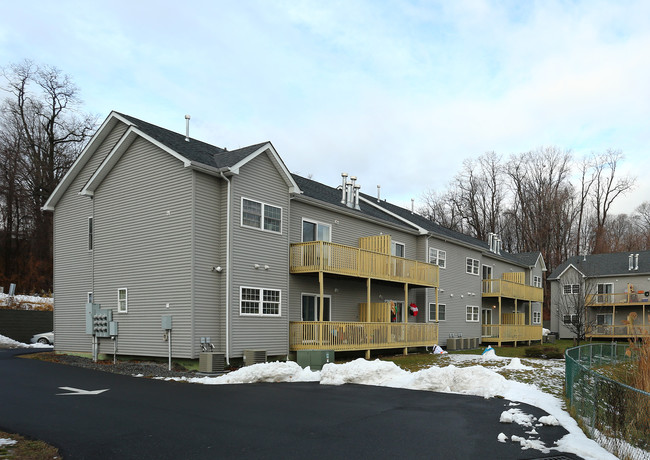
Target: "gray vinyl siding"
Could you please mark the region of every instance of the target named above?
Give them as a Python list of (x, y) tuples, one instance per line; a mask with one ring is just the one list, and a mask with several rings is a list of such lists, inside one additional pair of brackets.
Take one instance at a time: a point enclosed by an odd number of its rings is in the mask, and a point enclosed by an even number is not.
[(193, 357), (197, 357), (200, 350), (200, 338), (209, 336), (217, 351), (224, 352), (225, 345), (225, 271), (219, 272), (212, 271), (212, 267), (225, 267), (225, 244), (220, 246), (225, 218), (225, 207), (222, 202), (225, 191), (224, 181), (202, 173), (194, 172), (194, 182), (193, 205), (194, 210), (193, 235), (193, 258), (192, 262), (193, 276), (192, 288), (194, 309), (193, 327), (194, 331), (194, 339), (192, 343)]
[(55, 207), (54, 219), (54, 328), (57, 338), (55, 345), (57, 351), (91, 352), (91, 337), (85, 333), (85, 305), (87, 301), (87, 293), (93, 291), (92, 267), (93, 252), (88, 250), (88, 217), (92, 216), (92, 202), (90, 198), (77, 194), (126, 130), (126, 125), (118, 123), (88, 160)]
[(354, 217), (342, 212), (338, 212), (316, 206), (297, 200), (291, 200), (291, 243), (299, 243), (302, 239), (302, 223), (303, 219), (329, 224), (331, 228), (331, 242), (354, 247), (358, 247), (359, 238), (387, 234), (391, 235), (391, 239), (405, 245), (405, 258), (416, 259), (418, 254), (417, 235)]
[[(245, 349), (259, 349), (266, 350), (268, 355), (288, 355), (289, 317), (289, 283), (288, 279), (289, 245), (289, 191), (288, 186), (267, 154), (262, 153), (244, 165), (238, 175), (232, 176), (232, 258), (231, 265), (232, 275), (230, 319), (231, 323), (231, 338), (230, 357), (241, 357)], [(241, 197), (282, 208), (282, 227), (279, 233), (241, 226)], [(248, 316), (240, 314), (240, 287), (281, 290), (280, 316)]]
[[(428, 247), (446, 251), (446, 268), (439, 270), (440, 276), (440, 289), (438, 303), (446, 305), (446, 320), (439, 323), (439, 335), (440, 345), (446, 345), (448, 337), (481, 337), (481, 323), (479, 314), (479, 322), (470, 322), (466, 321), (467, 306), (478, 306), (480, 311), (482, 303), (481, 284), (481, 277), (480, 270), (478, 276), (466, 273), (466, 258), (470, 257), (482, 261), (482, 256), (480, 250), (475, 250), (447, 241), (433, 237), (429, 239)], [(427, 309), (429, 303), (435, 303), (435, 289), (427, 289), (428, 300), (425, 304)]]
[[(119, 353), (154, 356), (168, 356), (168, 343), (163, 340), (161, 321), (162, 315), (173, 315), (173, 356), (189, 358), (193, 356), (191, 303), (192, 299), (192, 221), (193, 173), (177, 159), (139, 137), (131, 145), (97, 189), (94, 196), (95, 236), (94, 266), (95, 286), (95, 302), (113, 310), (114, 320), (119, 322)], [(128, 313), (117, 313), (117, 293), (120, 288), (128, 288)], [(101, 351), (112, 351), (111, 341), (103, 340)]]

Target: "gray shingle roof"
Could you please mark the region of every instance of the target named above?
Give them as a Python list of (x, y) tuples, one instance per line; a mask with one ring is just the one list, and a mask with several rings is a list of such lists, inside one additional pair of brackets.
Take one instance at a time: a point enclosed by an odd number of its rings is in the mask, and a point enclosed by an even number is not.
[[(650, 251), (640, 251), (638, 252), (624, 252), (604, 254), (597, 254), (582, 256), (575, 256), (568, 259), (557, 267), (550, 276), (549, 280), (558, 278), (561, 273), (570, 265), (574, 266), (584, 275), (590, 277), (619, 276), (625, 275), (646, 274), (650, 274)], [(630, 254), (639, 254), (638, 265), (638, 270), (629, 270), (629, 258)]]
[(126, 114), (115, 112), (132, 123), (144, 133), (178, 153), (189, 160), (198, 163), (217, 168), (223, 168), (233, 166), (268, 142), (265, 142), (230, 151), (195, 139), (191, 137), (189, 142), (185, 140), (185, 135), (168, 130), (149, 123)]

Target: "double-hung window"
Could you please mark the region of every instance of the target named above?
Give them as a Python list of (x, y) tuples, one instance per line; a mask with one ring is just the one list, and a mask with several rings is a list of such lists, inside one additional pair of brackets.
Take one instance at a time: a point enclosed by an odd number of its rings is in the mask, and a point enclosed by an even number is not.
[(478, 322), (479, 320), (479, 307), (477, 306), (466, 306), (466, 321), (469, 322)]
[(274, 206), (253, 200), (242, 198), (242, 206), (241, 225), (247, 227), (260, 229), (277, 233), (281, 233), (282, 212), (282, 208)]
[(118, 290), (118, 309), (117, 309), (119, 313), (127, 313), (128, 311), (128, 295), (127, 288), (121, 288), (119, 289)]
[(479, 260), (467, 257), (466, 260), (466, 273), (479, 276), (479, 273), (480, 262)]
[(533, 311), (533, 324), (541, 324), (541, 312), (539, 311)]
[(446, 268), (446, 251), (433, 248), (429, 248), (429, 263), (436, 265), (443, 269)]
[[(444, 304), (438, 304), (438, 321), (445, 321), (446, 319), (446, 305)], [(436, 304), (434, 303), (430, 303), (429, 306), (429, 321), (431, 322), (435, 322), (436, 320)]]
[(280, 307), (281, 295), (281, 290), (249, 287), (240, 287), (240, 314), (243, 316), (280, 316), (281, 311)]
[(398, 242), (393, 242), (391, 243), (392, 249), (392, 255), (398, 257), (404, 258), (405, 256), (405, 244)]
[(542, 279), (540, 276), (534, 275), (533, 278), (533, 286), (538, 288), (542, 288)]
[(563, 315), (563, 322), (565, 325), (574, 324), (578, 324), (578, 315), (574, 314), (567, 314)]
[(580, 288), (579, 284), (564, 284), (563, 287), (563, 294), (567, 295), (574, 294), (579, 294), (580, 292)]

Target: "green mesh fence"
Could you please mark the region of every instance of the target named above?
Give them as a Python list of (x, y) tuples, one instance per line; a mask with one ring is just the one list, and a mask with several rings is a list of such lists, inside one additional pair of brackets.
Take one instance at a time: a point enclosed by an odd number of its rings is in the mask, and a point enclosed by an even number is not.
[(607, 343), (605, 344), (591, 344), (568, 349), (565, 354), (566, 380), (565, 393), (575, 417), (584, 423), (591, 437), (608, 450), (622, 459), (650, 459), (650, 394), (620, 382), (633, 371), (637, 361), (633, 352), (629, 357), (626, 353), (628, 344)]

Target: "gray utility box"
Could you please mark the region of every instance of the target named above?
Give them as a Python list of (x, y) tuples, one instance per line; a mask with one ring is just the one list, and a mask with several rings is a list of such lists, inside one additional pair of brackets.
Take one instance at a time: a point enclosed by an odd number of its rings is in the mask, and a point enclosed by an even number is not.
[(210, 374), (215, 373), (223, 373), (225, 369), (225, 357), (224, 353), (210, 352), (202, 352), (199, 356), (199, 373), (206, 373)]
[(448, 338), (446, 348), (447, 346), (447, 350), (455, 351), (459, 349), (460, 349), (459, 344), (462, 340), (463, 339), (455, 338)]
[(243, 358), (245, 366), (266, 362), (267, 354), (266, 350), (254, 350), (248, 349), (250, 350), (244, 350)]
[(335, 354), (334, 350), (297, 350), (296, 362), (303, 368), (310, 367), (311, 370), (321, 370), (324, 365), (334, 361)]

